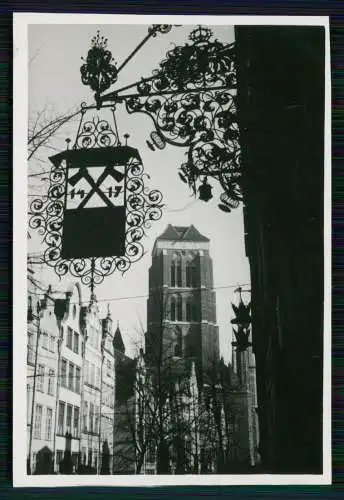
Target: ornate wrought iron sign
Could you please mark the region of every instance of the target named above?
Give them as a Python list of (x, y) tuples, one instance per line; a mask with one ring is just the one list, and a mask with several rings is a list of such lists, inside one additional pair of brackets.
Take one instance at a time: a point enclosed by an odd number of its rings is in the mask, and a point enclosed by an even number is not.
[[(120, 143), (114, 113), (116, 104), (124, 103), (129, 113), (145, 113), (151, 117), (154, 128), (146, 142), (150, 150), (162, 149), (168, 144), (187, 148), (186, 161), (180, 166), (179, 177), (205, 202), (213, 197), (210, 178), (217, 180), (224, 190), (218, 207), (228, 212), (237, 207), (241, 199), (240, 186), (240, 158), (239, 137), (235, 106), (236, 84), (234, 44), (224, 44), (212, 39), (212, 30), (200, 26), (190, 33), (190, 42), (169, 51), (157, 70), (151, 76), (107, 94), (103, 93), (117, 82), (119, 72), (149, 39), (169, 32), (173, 25), (153, 25), (148, 30), (148, 34), (120, 65), (116, 64), (107, 46), (108, 41), (97, 32), (80, 69), (82, 83), (89, 86), (94, 93), (96, 106), (82, 107), (80, 123), (74, 146), (50, 158), (53, 165), (50, 176), (50, 186), (46, 198), (32, 200), (30, 226), (39, 230), (47, 246), (43, 260), (61, 276), (69, 272), (92, 288), (117, 269), (124, 272), (144, 254), (142, 239), (151, 222), (161, 217), (162, 196), (159, 190), (148, 191), (144, 184), (144, 171), (138, 150)], [(115, 127), (111, 129), (109, 122), (96, 116), (88, 121), (83, 121), (87, 110), (109, 107), (105, 102), (111, 102)]]
[[(129, 113), (144, 113), (150, 116), (153, 121), (156, 130), (146, 144), (152, 149), (164, 147), (166, 143), (176, 146), (187, 147), (186, 161), (180, 166), (179, 177), (189, 185), (195, 194), (204, 183), (204, 177), (216, 179), (224, 189), (219, 207), (228, 212), (237, 207), (241, 201), (240, 182), (240, 159), (239, 132), (236, 117), (235, 97), (236, 93), (235, 51), (234, 44), (225, 45), (217, 40), (213, 40), (210, 28), (198, 27), (191, 32), (189, 38), (192, 43), (176, 47), (168, 52), (165, 59), (151, 77), (143, 78), (134, 84), (98, 97), (98, 105), (108, 102), (124, 102)], [(208, 201), (211, 197), (201, 195), (200, 199)], [(136, 93), (128, 93), (127, 90), (134, 88)], [(200, 194), (205, 190), (201, 188)]]
[(127, 145), (121, 145), (116, 132), (110, 128), (109, 123), (96, 117), (90, 121), (82, 122), (86, 109), (82, 113), (81, 124), (73, 149), (68, 149), (50, 158), (53, 165), (50, 176), (50, 185), (46, 199), (33, 199), (30, 208), (31, 212), (30, 227), (39, 230), (47, 246), (43, 260), (52, 267), (59, 276), (63, 276), (68, 272), (77, 277), (93, 290), (94, 286), (117, 269), (123, 272), (127, 271), (132, 263), (140, 259), (144, 253), (142, 242), (146, 229), (150, 227), (151, 222), (160, 218), (162, 214), (162, 194), (157, 190), (148, 190), (144, 184), (145, 174), (140, 156), (137, 150)]

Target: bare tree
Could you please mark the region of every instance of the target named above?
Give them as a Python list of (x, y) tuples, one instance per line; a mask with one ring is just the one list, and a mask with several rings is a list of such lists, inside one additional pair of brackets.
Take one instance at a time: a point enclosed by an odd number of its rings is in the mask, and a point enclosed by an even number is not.
[(45, 105), (42, 109), (34, 113), (29, 117), (28, 130), (28, 159), (29, 161), (36, 156), (39, 150), (43, 149), (48, 153), (52, 151), (57, 151), (53, 144), (53, 138), (57, 139), (57, 134), (61, 127), (80, 114), (80, 109), (73, 109), (63, 113), (59, 113), (52, 107)]
[(225, 392), (221, 385), (220, 365), (215, 363), (207, 376), (208, 384), (199, 389), (196, 375), (195, 360), (189, 357), (183, 357), (180, 347), (178, 337), (174, 337), (171, 330), (174, 326), (167, 320), (170, 316), (170, 297), (168, 291), (159, 288), (151, 291), (155, 312), (149, 315), (152, 320), (145, 334), (146, 353), (141, 349), (136, 359), (136, 374), (132, 392), (125, 402), (117, 405), (118, 436), (122, 434), (132, 443), (131, 453), (124, 443), (117, 450), (117, 460), (125, 462), (135, 449), (135, 471), (138, 475), (143, 470), (154, 469), (158, 474), (216, 472), (223, 471), (228, 451), (228, 437), (226, 429), (224, 398)]

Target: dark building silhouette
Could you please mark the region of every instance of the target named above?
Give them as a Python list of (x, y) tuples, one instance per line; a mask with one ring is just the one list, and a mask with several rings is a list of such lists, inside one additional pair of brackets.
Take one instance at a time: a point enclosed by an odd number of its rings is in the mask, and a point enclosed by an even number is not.
[(256, 358), (257, 382), (260, 434), (260, 451), (264, 470), (274, 473), (322, 473), (323, 317), (323, 190), (324, 160), (324, 27), (236, 27), (236, 42), (238, 85), (238, 115), (241, 138), (245, 213), (246, 251), (250, 262), (253, 347)]
[(114, 436), (114, 458), (112, 472), (114, 474), (130, 474), (135, 473), (135, 447), (134, 430), (136, 425), (135, 400), (136, 361), (125, 355), (125, 347), (118, 323), (113, 339), (113, 346), (115, 362), (115, 403), (114, 426), (113, 432)]
[[(160, 347), (164, 359), (179, 358), (191, 358), (196, 360), (196, 370), (199, 384), (204, 383), (204, 376), (212, 370), (215, 362), (219, 361), (219, 334), (216, 322), (216, 300), (213, 288), (213, 274), (212, 261), (209, 251), (209, 239), (204, 236), (192, 225), (188, 227), (183, 227), (168, 225), (165, 231), (156, 239), (152, 254), (152, 264), (149, 270), (149, 296), (147, 306), (147, 323), (146, 346), (147, 364), (154, 364)], [(162, 345), (159, 344), (162, 335)]]

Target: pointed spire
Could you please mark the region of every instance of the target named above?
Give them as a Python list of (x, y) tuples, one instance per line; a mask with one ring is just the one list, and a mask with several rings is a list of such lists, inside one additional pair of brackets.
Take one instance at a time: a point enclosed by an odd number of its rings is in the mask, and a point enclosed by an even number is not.
[(117, 321), (117, 327), (114, 335), (113, 342), (114, 349), (124, 354), (125, 352), (125, 348), (121, 333), (119, 326), (119, 321)]

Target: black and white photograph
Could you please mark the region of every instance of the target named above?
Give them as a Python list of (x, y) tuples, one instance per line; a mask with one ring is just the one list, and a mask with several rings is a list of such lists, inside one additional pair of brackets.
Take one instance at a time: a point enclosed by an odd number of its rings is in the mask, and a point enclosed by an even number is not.
[(329, 41), (328, 18), (241, 16), (137, 16), (69, 14), (14, 14), (14, 318), (13, 459), (14, 485), (21, 486), (251, 484), (327, 484), (331, 482), (331, 419), (330, 190), (331, 168)]

